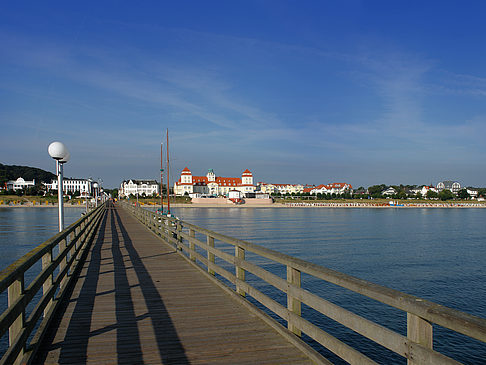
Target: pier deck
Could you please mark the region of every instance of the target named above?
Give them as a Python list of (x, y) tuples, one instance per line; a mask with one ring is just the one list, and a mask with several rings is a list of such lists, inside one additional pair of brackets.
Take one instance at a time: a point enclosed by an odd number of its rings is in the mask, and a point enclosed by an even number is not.
[(305, 355), (218, 287), (209, 281), (169, 246), (164, 243), (123, 209), (109, 206), (79, 278), (68, 298), (55, 315), (33, 363), (59, 363), (72, 364), (85, 363), (104, 364), (108, 363), (221, 364), (260, 364), (271, 363), (306, 364), (311, 362)]

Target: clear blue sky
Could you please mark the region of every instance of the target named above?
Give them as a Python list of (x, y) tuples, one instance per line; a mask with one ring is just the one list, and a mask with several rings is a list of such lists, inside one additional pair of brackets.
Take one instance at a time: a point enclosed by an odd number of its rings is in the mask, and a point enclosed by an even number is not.
[(250, 168), (257, 181), (280, 183), (309, 183), (350, 182), (354, 187), (378, 184), (428, 184), (451, 178), (469, 186), (486, 186), (486, 39), (485, 2), (413, 1), (146, 1), (136, 2), (108, 1), (5, 1), (0, 9), (0, 163), (36, 166), (53, 172), (54, 163), (47, 153), (47, 145), (56, 139), (65, 142), (71, 153), (71, 160), (65, 167), (65, 176), (102, 178), (106, 187), (115, 187), (126, 178), (158, 178), (160, 145), (167, 127), (170, 134), (172, 182), (186, 165), (198, 176), (213, 168), (219, 176), (240, 176), (242, 171)]

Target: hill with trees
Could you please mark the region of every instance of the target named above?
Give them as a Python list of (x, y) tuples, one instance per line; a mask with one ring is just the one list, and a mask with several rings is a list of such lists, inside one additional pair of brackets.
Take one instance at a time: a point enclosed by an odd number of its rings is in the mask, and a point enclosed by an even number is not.
[(11, 180), (15, 180), (21, 176), (24, 180), (35, 180), (36, 185), (41, 184), (41, 182), (50, 182), (58, 177), (56, 175), (50, 172), (38, 168), (26, 166), (10, 165), (5, 165), (0, 163), (0, 186), (4, 186), (7, 181)]

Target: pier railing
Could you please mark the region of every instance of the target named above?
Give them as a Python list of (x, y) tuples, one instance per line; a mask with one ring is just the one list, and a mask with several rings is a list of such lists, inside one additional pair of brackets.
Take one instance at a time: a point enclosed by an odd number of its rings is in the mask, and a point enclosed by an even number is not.
[[(100, 224), (105, 210), (105, 203), (90, 212), (62, 231), (35, 248), (18, 260), (0, 272), (0, 293), (7, 291), (8, 299), (8, 307), (0, 314), (0, 337), (5, 336), (8, 330), (9, 347), (0, 360), (0, 364), (30, 363), (50, 321), (76, 272), (80, 269), (89, 247)], [(35, 278), (26, 286), (26, 272)], [(28, 314), (27, 307), (33, 308)]]
[[(293, 257), (247, 242), (217, 233), (174, 218), (170, 218), (123, 202), (121, 204), (131, 212), (135, 217), (163, 239), (185, 253), (184, 257), (211, 277), (218, 274), (234, 285), (232, 291), (242, 297), (248, 295), (287, 322), (288, 330), (284, 329), (273, 320), (266, 321), (282, 334), (288, 336), (289, 330), (298, 337), (302, 332), (344, 360), (352, 364), (375, 364), (373, 360), (329, 334), (316, 325), (301, 317), (301, 308), (304, 304), (361, 335), (407, 359), (409, 364), (458, 364), (458, 362), (433, 349), (433, 325), (435, 324), (486, 343), (486, 320), (410, 295), (360, 279)], [(336, 305), (314, 293), (301, 288), (301, 277), (303, 273), (347, 289), (403, 311), (407, 319), (407, 336), (403, 335)], [(245, 279), (246, 272), (251, 273), (285, 294), (287, 298), (286, 307), (249, 284)], [(285, 266), (287, 274), (284, 279), (245, 259), (247, 251)], [(215, 256), (234, 266), (231, 272), (216, 263)], [(234, 247), (234, 254), (225, 252), (217, 247), (225, 243)], [(316, 362), (327, 363), (323, 358), (313, 357)], [(196, 239), (196, 233), (205, 239)]]

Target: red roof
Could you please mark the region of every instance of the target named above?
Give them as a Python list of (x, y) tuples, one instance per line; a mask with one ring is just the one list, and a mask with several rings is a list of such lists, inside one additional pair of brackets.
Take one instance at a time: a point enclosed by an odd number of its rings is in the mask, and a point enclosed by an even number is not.
[(186, 167), (183, 169), (181, 174), (184, 175), (190, 175), (191, 173), (191, 171), (187, 168), (189, 167)]

